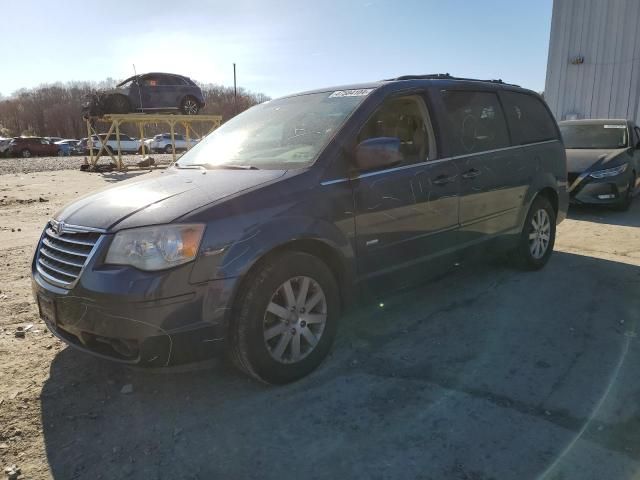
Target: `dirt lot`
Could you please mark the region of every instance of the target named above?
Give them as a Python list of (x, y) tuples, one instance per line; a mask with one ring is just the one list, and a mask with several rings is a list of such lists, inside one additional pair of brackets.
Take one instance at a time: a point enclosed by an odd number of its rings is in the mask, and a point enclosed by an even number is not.
[[(546, 269), (525, 274), (498, 263), (462, 265), (438, 281), (353, 312), (342, 322), (336, 345), (329, 359), (310, 377), (290, 386), (271, 388), (238, 376), (221, 362), (196, 368), (155, 372), (127, 369), (77, 352), (57, 341), (44, 329), (31, 297), (29, 275), (31, 256), (44, 223), (62, 205), (80, 195), (120, 180), (127, 175), (59, 171), (0, 176), (0, 263), (4, 277), (0, 289), (0, 464), (19, 466), (24, 478), (94, 479), (137, 478), (189, 479), (232, 478), (342, 478), (505, 479), (542, 478), (618, 479), (635, 477), (640, 470), (640, 380), (635, 372), (640, 360), (637, 332), (640, 309), (640, 199), (627, 214), (593, 209), (574, 211), (558, 229), (557, 250)], [(17, 326), (29, 327), (24, 339), (14, 337)], [(132, 393), (120, 393), (126, 384), (132, 386)]]
[[(0, 157), (0, 175), (22, 173), (30, 173), (44, 171), (50, 171), (74, 169), (79, 169), (82, 164), (88, 161), (87, 157), (79, 156), (70, 156), (68, 157), (34, 157), (27, 160), (20, 158), (10, 158)], [(171, 163), (173, 156), (166, 154), (151, 154), (157, 165), (167, 165)], [(134, 166), (143, 159), (142, 155), (123, 155), (122, 158), (124, 164), (128, 166)], [(104, 156), (99, 159), (99, 164), (106, 165), (113, 161), (109, 156)]]

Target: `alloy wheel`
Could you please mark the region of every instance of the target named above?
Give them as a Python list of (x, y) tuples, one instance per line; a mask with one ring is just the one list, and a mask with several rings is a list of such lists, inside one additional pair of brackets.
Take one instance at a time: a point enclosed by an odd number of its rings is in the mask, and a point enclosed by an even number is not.
[(549, 215), (545, 209), (538, 209), (532, 217), (531, 219), (529, 237), (529, 249), (533, 258), (540, 259), (546, 254), (550, 241), (551, 225)]
[(327, 303), (325, 294), (318, 282), (307, 276), (293, 277), (281, 284), (272, 296), (264, 314), (263, 327), (264, 342), (271, 357), (279, 363), (290, 364), (299, 362), (310, 354), (318, 344), (325, 328), (327, 317)]
[(193, 115), (197, 114), (198, 110), (198, 104), (192, 99), (186, 99), (184, 102), (183, 107), (184, 113), (188, 115)]

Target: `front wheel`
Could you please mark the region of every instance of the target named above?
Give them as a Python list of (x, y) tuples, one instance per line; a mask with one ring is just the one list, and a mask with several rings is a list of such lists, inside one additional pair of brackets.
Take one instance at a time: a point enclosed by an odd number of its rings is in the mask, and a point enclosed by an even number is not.
[(166, 145), (164, 149), (164, 153), (169, 154), (171, 154), (173, 151), (172, 145), (170, 144), (168, 145)]
[(21, 152), (22, 159), (23, 158), (30, 158), (32, 155), (31, 151), (28, 149), (23, 149)]
[(522, 268), (528, 270), (537, 270), (543, 267), (549, 259), (552, 253), (555, 241), (556, 225), (556, 213), (548, 199), (543, 196), (538, 196), (534, 201), (528, 213), (519, 239), (519, 243), (514, 255), (516, 264)]
[(236, 315), (230, 333), (229, 353), (235, 365), (248, 374), (267, 383), (282, 384), (294, 381), (308, 374), (316, 368), (327, 355), (335, 336), (340, 310), (339, 294), (335, 278), (326, 264), (316, 257), (302, 252), (286, 252), (272, 256), (264, 261), (249, 277), (237, 302)]

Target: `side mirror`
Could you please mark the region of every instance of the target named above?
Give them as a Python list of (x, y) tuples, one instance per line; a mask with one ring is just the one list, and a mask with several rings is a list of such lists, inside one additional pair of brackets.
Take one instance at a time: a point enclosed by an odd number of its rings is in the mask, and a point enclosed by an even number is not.
[(376, 137), (365, 140), (357, 145), (355, 155), (355, 164), (360, 171), (365, 171), (386, 168), (397, 164), (402, 161), (402, 155), (400, 151), (400, 139), (395, 137)]

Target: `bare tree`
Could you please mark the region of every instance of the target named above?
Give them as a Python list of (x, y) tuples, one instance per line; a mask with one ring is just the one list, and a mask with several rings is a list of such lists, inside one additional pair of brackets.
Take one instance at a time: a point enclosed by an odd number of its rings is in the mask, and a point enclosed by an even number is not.
[[(35, 88), (18, 90), (8, 97), (0, 97), (0, 136), (34, 135), (70, 138), (86, 137), (86, 127), (81, 115), (82, 104), (86, 95), (96, 89), (113, 88), (118, 82), (110, 77), (98, 83), (86, 82), (77, 82), (45, 84)], [(235, 101), (232, 87), (208, 84), (201, 84), (206, 104), (201, 113), (222, 115), (223, 122), (252, 106), (271, 99), (262, 93), (255, 93), (242, 89), (238, 90), (237, 102)], [(145, 128), (145, 137), (167, 131), (167, 125), (159, 124)], [(123, 132), (135, 136), (139, 134), (134, 126), (123, 127)]]

